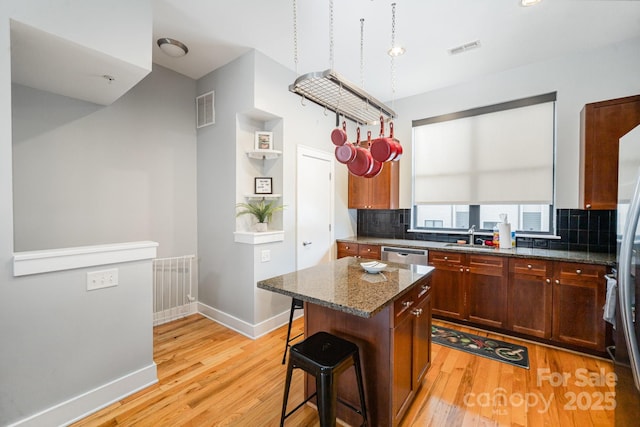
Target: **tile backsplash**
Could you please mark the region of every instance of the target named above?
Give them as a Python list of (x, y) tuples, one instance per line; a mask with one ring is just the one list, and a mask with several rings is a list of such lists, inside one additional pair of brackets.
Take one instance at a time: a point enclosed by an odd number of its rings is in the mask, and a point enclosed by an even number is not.
[[(616, 253), (616, 210), (608, 210), (556, 209), (556, 230), (560, 240), (529, 238), (517, 237), (517, 247), (529, 247), (609, 253)], [(424, 233), (407, 232), (411, 221), (409, 208), (396, 210), (357, 210), (357, 227), (359, 236), (414, 240), (423, 240), (447, 242), (454, 242), (461, 238), (460, 234)]]

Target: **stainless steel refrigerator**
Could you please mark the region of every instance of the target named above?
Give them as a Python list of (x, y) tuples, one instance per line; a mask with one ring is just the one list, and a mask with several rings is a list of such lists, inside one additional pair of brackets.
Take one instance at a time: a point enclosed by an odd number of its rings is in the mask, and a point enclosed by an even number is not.
[(635, 426), (640, 424), (640, 319), (638, 315), (640, 305), (636, 305), (636, 296), (640, 297), (640, 230), (639, 226), (640, 210), (640, 125), (620, 139), (619, 151), (618, 198), (617, 220), (618, 248), (617, 259), (618, 263), (616, 324), (615, 329), (615, 372), (617, 376), (616, 395), (616, 426)]

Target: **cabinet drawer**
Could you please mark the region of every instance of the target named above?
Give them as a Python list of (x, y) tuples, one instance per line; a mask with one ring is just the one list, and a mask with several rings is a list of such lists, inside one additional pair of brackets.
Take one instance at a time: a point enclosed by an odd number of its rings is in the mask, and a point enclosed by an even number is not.
[(436, 266), (441, 266), (458, 267), (463, 264), (463, 254), (459, 253), (451, 252), (443, 252), (429, 251), (429, 264)]
[(380, 259), (381, 251), (380, 246), (378, 245), (359, 244), (358, 255), (363, 258)]
[(357, 256), (358, 254), (358, 244), (348, 243), (342, 242), (338, 242), (337, 245), (338, 257), (353, 256)]
[(503, 257), (495, 256), (469, 255), (469, 266), (470, 272), (478, 274), (497, 276), (503, 275), (505, 266), (508, 259)]
[(393, 312), (394, 316), (393, 323), (394, 326), (399, 324), (407, 317), (412, 315), (412, 310), (414, 310), (418, 304), (418, 291), (417, 287), (416, 287), (400, 298), (394, 301), (394, 308)]
[(606, 267), (602, 266), (574, 263), (557, 263), (556, 266), (557, 270), (556, 275), (561, 281), (566, 280), (576, 281), (577, 280), (583, 280), (590, 281), (603, 279), (606, 272)]
[(539, 277), (550, 277), (551, 273), (550, 269), (546, 261), (527, 259), (510, 259), (510, 272), (520, 275), (525, 275)]

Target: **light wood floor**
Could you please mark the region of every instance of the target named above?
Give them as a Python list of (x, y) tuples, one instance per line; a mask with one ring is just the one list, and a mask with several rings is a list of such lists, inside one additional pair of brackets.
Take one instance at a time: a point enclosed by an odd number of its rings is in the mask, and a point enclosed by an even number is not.
[[(159, 383), (126, 398), (78, 422), (73, 426), (278, 426), (286, 371), (281, 363), (286, 327), (281, 328), (257, 340), (251, 340), (199, 315), (191, 316), (154, 328), (154, 357), (158, 367)], [(434, 344), (432, 348), (432, 364), (414, 403), (404, 419), (401, 427), (416, 426), (581, 426), (613, 427), (613, 410), (608, 410), (614, 388), (603, 384), (612, 370), (612, 364), (603, 360), (495, 335), (499, 339), (525, 345), (529, 348), (530, 366), (527, 370)], [(285, 426), (319, 426), (314, 408), (303, 407), (288, 419)], [(303, 399), (302, 371), (295, 370), (289, 402), (290, 409)], [(303, 320), (294, 321), (294, 331), (303, 331)], [(486, 336), (490, 334), (458, 327), (462, 330)]]

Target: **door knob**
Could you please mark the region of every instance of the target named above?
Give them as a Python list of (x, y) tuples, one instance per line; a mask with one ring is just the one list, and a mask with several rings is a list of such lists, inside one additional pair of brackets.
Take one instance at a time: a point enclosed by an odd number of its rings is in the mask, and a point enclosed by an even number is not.
[[(312, 244), (312, 242), (310, 241), (303, 241), (303, 246), (307, 246)], [(347, 248), (348, 250), (348, 247)]]

